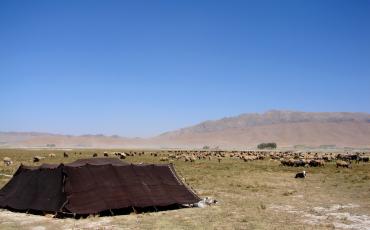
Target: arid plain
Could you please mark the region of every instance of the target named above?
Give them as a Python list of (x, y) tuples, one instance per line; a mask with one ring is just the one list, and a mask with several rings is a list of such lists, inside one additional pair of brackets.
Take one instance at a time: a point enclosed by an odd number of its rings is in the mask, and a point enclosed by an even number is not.
[[(188, 208), (166, 211), (102, 217), (96, 216), (76, 220), (71, 218), (57, 219), (50, 216), (41, 216), (23, 213), (15, 213), (4, 210), (0, 210), (0, 229), (53, 229), (57, 228), (72, 229), (225, 229), (368, 229), (370, 225), (370, 164), (366, 162), (353, 163), (351, 168), (337, 168), (334, 161), (326, 162), (323, 167), (285, 167), (274, 157), (272, 152), (264, 152), (264, 159), (245, 160), (238, 158), (234, 152), (224, 152), (220, 159), (217, 154), (211, 153), (212, 157), (197, 159), (193, 162), (186, 161), (184, 157), (174, 157), (184, 155), (195, 156), (193, 152), (176, 153), (162, 150), (98, 149), (62, 149), (58, 150), (36, 149), (0, 149), (0, 158), (10, 157), (14, 163), (10, 166), (0, 165), (0, 186), (5, 185), (20, 164), (33, 165), (39, 165), (43, 163), (50, 163), (71, 162), (77, 159), (91, 157), (95, 153), (102, 158), (104, 152), (108, 152), (111, 157), (117, 157), (112, 153), (117, 152), (131, 153), (144, 151), (144, 155), (127, 156), (125, 161), (133, 163), (173, 163), (178, 173), (186, 183), (194, 189), (200, 197), (211, 197), (218, 200), (218, 204), (203, 208)], [(307, 170), (307, 177), (303, 179), (294, 179), (295, 173), (303, 170)], [(36, 155), (44, 158), (41, 162), (33, 163), (33, 159)], [(63, 158), (63, 152), (68, 152), (69, 158)], [(50, 153), (54, 153), (57, 157), (49, 157)]]

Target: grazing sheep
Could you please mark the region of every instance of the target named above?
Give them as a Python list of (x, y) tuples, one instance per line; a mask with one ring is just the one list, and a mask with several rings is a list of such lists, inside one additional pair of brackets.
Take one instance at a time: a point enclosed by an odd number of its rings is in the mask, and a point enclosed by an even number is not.
[(300, 161), (299, 160), (289, 159), (282, 159), (281, 161), (281, 165), (284, 166), (289, 166), (291, 167), (296, 166), (297, 168), (297, 162), (299, 165)]
[(365, 162), (369, 162), (369, 156), (359, 156), (359, 161)]
[(57, 157), (56, 156), (56, 154), (52, 153), (51, 152), (48, 156), (51, 158)]
[(292, 166), (292, 164), (290, 160), (288, 159), (281, 159), (280, 162), (282, 166)]
[(107, 152), (104, 152), (104, 156), (107, 157), (109, 156)]
[(160, 158), (160, 161), (168, 161), (170, 159), (167, 157), (164, 157)]
[(14, 163), (12, 161), (11, 158), (7, 157), (6, 157), (3, 158), (4, 165), (9, 166)]
[(312, 160), (309, 162), (309, 166), (314, 167), (319, 167), (317, 166), (321, 167), (324, 166), (325, 162), (324, 164), (324, 160)]
[(95, 153), (94, 152), (93, 157), (97, 157), (98, 155), (99, 154)]
[(185, 156), (184, 160), (185, 158), (185, 162), (191, 161), (189, 162), (195, 162), (196, 160), (197, 159), (193, 156)]
[(64, 152), (63, 156), (64, 158), (68, 158), (69, 157), (68, 153)]
[(294, 162), (294, 166), (297, 167), (304, 167), (306, 164), (306, 162), (302, 160), (295, 160)]
[(126, 158), (126, 154), (123, 152), (116, 152), (115, 155), (119, 157), (121, 159), (125, 159)]
[(348, 162), (342, 160), (340, 160), (336, 162), (336, 166), (337, 168), (340, 167), (347, 168), (351, 168), (351, 164), (352, 163)]
[(305, 178), (306, 177), (306, 173), (304, 170), (303, 172), (297, 173), (295, 176), (295, 178)]
[(195, 162), (196, 160), (197, 159), (193, 156), (191, 156), (190, 159), (191, 162)]

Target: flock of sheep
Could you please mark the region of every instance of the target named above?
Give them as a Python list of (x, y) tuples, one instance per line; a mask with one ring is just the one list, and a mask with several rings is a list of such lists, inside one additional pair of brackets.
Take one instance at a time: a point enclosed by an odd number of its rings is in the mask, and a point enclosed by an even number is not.
[(321, 167), (325, 165), (325, 163), (330, 162), (336, 161), (336, 165), (338, 169), (338, 167), (351, 168), (352, 161), (355, 161), (356, 163), (365, 162), (369, 162), (369, 154), (364, 152), (346, 153), (321, 153), (303, 152), (295, 153), (291, 152), (289, 153), (285, 153), (285, 155), (277, 154), (279, 155), (272, 156), (272, 158), (280, 157), (280, 161), (283, 166), (304, 167)]
[(352, 161), (357, 163), (364, 162), (369, 162), (369, 153), (362, 152), (348, 153), (323, 153), (283, 151), (169, 151), (167, 155), (158, 153), (151, 153), (155, 156), (163, 156), (159, 159), (162, 161), (167, 161), (172, 159), (193, 162), (197, 160), (206, 159), (211, 160), (215, 157), (220, 163), (223, 158), (234, 158), (239, 159), (245, 162), (256, 160), (263, 160), (267, 158), (280, 161), (282, 166), (299, 167), (323, 167), (326, 162), (331, 162), (336, 161), (336, 166), (341, 167), (350, 168)]
[[(170, 161), (181, 160), (187, 162), (194, 162), (198, 160), (210, 160), (215, 159), (219, 162), (226, 158), (239, 159), (245, 162), (257, 160), (263, 160), (267, 158), (274, 160), (280, 161), (282, 166), (299, 167), (320, 167), (324, 166), (326, 162), (336, 161), (336, 166), (341, 167), (350, 168), (352, 161), (357, 163), (362, 162), (369, 162), (369, 153), (362, 152), (348, 153), (330, 153), (281, 151), (215, 151), (195, 150), (191, 151), (187, 150), (174, 150), (172, 151), (163, 151), (149, 152), (139, 151), (117, 152), (113, 152), (93, 153), (92, 157), (104, 156), (105, 157), (117, 157), (121, 159), (131, 156), (139, 156), (147, 154), (153, 157), (159, 157), (159, 160), (165, 162)], [(3, 158), (4, 165), (9, 166), (14, 162), (8, 157)], [(40, 162), (47, 157), (34, 156), (33, 158), (33, 162)], [(71, 153), (64, 152), (62, 157), (68, 158)], [(56, 154), (50, 153), (48, 157), (52, 158), (56, 157)], [(82, 153), (73, 152), (76, 155), (81, 155)]]

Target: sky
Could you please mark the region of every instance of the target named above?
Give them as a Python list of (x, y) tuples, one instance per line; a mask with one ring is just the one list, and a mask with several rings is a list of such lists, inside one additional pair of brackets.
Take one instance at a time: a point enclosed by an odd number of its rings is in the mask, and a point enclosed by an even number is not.
[(97, 134), (147, 137), (210, 120), (252, 112), (263, 112), (273, 109), (307, 111), (329, 111), (370, 112), (370, 0), (289, 0), (271, 1), (263, 0), (223, 1), (219, 0), (175, 1), (108, 1), (81, 0), (65, 1), (39, 1), (1, 0), (0, 5), (0, 131), (31, 131), (78, 135), (87, 134)]

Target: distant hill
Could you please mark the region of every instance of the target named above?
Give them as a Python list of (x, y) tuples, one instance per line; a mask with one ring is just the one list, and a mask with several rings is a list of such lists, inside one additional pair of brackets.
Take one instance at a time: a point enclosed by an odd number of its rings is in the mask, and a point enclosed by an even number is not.
[(207, 145), (233, 147), (240, 147), (255, 146), (262, 142), (275, 142), (280, 146), (308, 145), (309, 146), (332, 145), (343, 147), (350, 146), (357, 147), (370, 146), (370, 114), (364, 113), (348, 113), (344, 112), (340, 113), (319, 113), (284, 111), (273, 110), (268, 112), (260, 114), (257, 113), (245, 114), (233, 117), (229, 117), (218, 120), (210, 121), (206, 121), (193, 126), (162, 134), (157, 138), (159, 142), (168, 144), (175, 143), (178, 145), (190, 145), (194, 146)]
[(126, 146), (129, 147), (137, 147), (136, 143), (141, 144), (140, 139), (134, 138), (126, 138), (115, 135), (111, 136), (105, 136), (100, 134), (96, 135), (83, 135), (79, 136), (67, 135), (53, 134), (47, 133), (25, 132), (0, 132), (0, 147), (4, 148), (9, 147), (52, 147), (85, 148), (117, 148)]
[(303, 145), (308, 146), (335, 145), (339, 147), (370, 147), (370, 114), (364, 113), (348, 113), (344, 112), (340, 113), (320, 113), (285, 111), (272, 110), (262, 114), (256, 113), (244, 114), (212, 121), (206, 121), (196, 125), (169, 132), (164, 133), (153, 138), (126, 138), (118, 136), (90, 135), (76, 136), (41, 133), (0, 132), (0, 147), (44, 147), (48, 146), (65, 147), (100, 148), (131, 147), (166, 147), (182, 147), (199, 148), (206, 145), (215, 147), (216, 146), (227, 148), (242, 148), (253, 147), (262, 142), (275, 142), (280, 146), (288, 146)]

